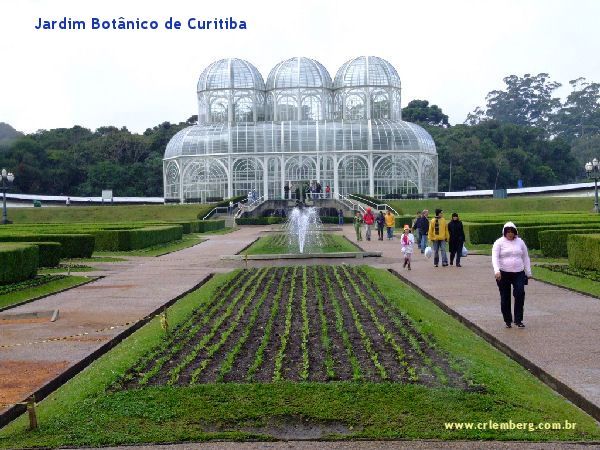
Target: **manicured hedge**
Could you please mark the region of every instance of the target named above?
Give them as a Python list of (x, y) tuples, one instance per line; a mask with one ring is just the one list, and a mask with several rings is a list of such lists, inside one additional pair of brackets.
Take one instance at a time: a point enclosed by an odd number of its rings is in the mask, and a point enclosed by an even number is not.
[(225, 222), (224, 218), (219, 220), (212, 220), (198, 221), (199, 226), (198, 228), (198, 232), (202, 233), (210, 231), (220, 230), (225, 228)]
[(39, 255), (38, 266), (41, 267), (55, 267), (59, 265), (61, 256), (61, 244), (57, 242), (32, 242), (30, 243), (38, 246), (38, 257)]
[(37, 273), (38, 263), (38, 257), (39, 251), (37, 245), (25, 244), (2, 243), (0, 246), (0, 284), (9, 284), (35, 277)]
[(14, 234), (6, 234), (0, 235), (0, 242), (57, 242), (61, 244), (61, 249), (60, 258), (90, 258), (94, 250), (94, 236), (90, 234), (50, 234), (16, 233)]
[(600, 267), (600, 235), (596, 234), (592, 235), (587, 235), (573, 234), (568, 237), (568, 253), (569, 265), (582, 269), (593, 270), (598, 271)]
[[(540, 249), (540, 242), (538, 236), (539, 232), (549, 230), (565, 230), (589, 228), (600, 228), (600, 224), (593, 221), (590, 222), (564, 223), (549, 223), (529, 222), (515, 223), (518, 229), (519, 236), (524, 240), (529, 248)], [(495, 223), (493, 224), (470, 224), (467, 226), (471, 244), (491, 244), (502, 235), (502, 230), (504, 223)]]
[(582, 228), (584, 229), (570, 228), (572, 229), (551, 230), (539, 231), (538, 237), (542, 254), (547, 257), (568, 257), (568, 237), (573, 234), (596, 234), (600, 233), (600, 228)]
[(406, 215), (402, 215), (404, 216), (399, 216), (395, 218), (395, 228), (402, 228), (407, 224), (412, 227), (412, 223), (415, 218), (414, 216)]
[[(321, 217), (320, 218), (321, 222), (325, 224), (339, 224), (339, 217), (337, 216), (323, 216)], [(354, 218), (350, 217), (344, 217), (344, 223), (352, 223)]]
[(128, 251), (148, 247), (154, 245), (182, 239), (182, 225), (173, 225), (171, 226), (154, 226), (135, 229), (117, 230), (98, 230), (92, 232), (95, 238), (95, 251)]
[(260, 225), (277, 224), (285, 222), (286, 219), (281, 217), (259, 217), (255, 218), (240, 218), (236, 219), (236, 225)]

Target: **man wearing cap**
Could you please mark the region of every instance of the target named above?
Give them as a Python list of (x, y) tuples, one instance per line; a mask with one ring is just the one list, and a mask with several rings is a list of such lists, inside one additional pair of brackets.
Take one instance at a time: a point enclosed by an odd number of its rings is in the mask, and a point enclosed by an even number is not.
[(429, 224), (428, 237), (431, 243), (434, 254), (434, 266), (438, 268), (439, 260), (439, 252), (441, 249), (442, 259), (442, 264), (444, 267), (448, 266), (448, 261), (446, 251), (446, 243), (449, 237), (448, 229), (448, 225), (443, 215), (443, 209), (435, 209), (435, 218), (431, 220)]

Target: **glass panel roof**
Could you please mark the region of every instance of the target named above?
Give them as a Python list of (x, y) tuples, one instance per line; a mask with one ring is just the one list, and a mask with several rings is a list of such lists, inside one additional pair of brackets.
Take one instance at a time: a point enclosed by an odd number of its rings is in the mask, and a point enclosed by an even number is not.
[(248, 89), (265, 90), (263, 77), (256, 68), (250, 63), (244, 60), (235, 58), (223, 59), (215, 62), (208, 66), (202, 73), (199, 78), (197, 88), (198, 92), (209, 90), (226, 89)]
[(269, 90), (280, 88), (326, 88), (330, 89), (332, 86), (332, 81), (328, 72), (322, 64), (310, 58), (296, 57), (281, 62), (274, 67), (267, 78), (266, 88)]

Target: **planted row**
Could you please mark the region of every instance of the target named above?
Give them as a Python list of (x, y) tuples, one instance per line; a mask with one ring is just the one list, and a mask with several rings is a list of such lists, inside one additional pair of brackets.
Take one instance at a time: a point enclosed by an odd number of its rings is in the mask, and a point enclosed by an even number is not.
[(125, 387), (168, 384), (186, 385), (210, 382), (253, 382), (353, 380), (358, 381), (394, 381), (425, 384), (429, 386), (462, 385), (459, 376), (435, 350), (434, 344), (427, 339), (401, 310), (400, 306), (386, 299), (361, 268), (321, 266), (297, 267), (244, 270), (220, 289), (211, 301), (201, 305), (158, 346), (146, 355), (126, 374), (121, 383)]

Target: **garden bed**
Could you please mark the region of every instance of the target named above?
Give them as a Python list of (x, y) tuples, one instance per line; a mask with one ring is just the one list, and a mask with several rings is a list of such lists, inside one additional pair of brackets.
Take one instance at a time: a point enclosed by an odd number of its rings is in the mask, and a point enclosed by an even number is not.
[[(276, 254), (299, 253), (298, 244), (290, 240), (287, 234), (282, 233), (274, 236), (266, 236), (259, 239), (244, 251), (243, 254), (253, 255), (260, 254)], [(319, 245), (309, 245), (305, 247), (304, 252), (306, 254), (348, 252), (356, 252), (362, 250), (343, 236), (327, 233), (322, 233)]]
[(459, 374), (452, 369), (427, 338), (417, 331), (409, 318), (388, 302), (361, 269), (350, 267), (313, 266), (309, 267), (268, 268), (242, 271), (216, 294), (212, 301), (201, 306), (159, 346), (144, 356), (124, 378), (122, 387), (129, 388), (151, 385), (190, 385), (209, 382), (330, 381), (337, 380), (396, 381), (434, 386), (467, 387)]

